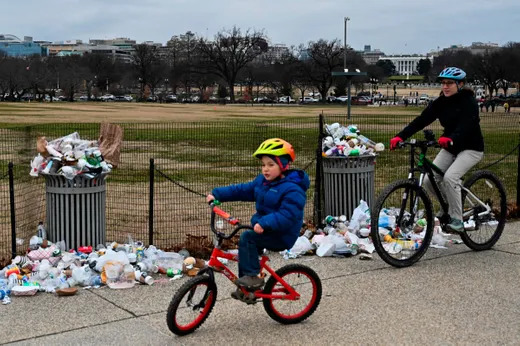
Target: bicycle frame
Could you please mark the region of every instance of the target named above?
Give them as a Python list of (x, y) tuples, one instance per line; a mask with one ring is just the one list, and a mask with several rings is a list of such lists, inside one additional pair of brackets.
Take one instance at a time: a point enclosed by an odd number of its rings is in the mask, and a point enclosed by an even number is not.
[[(240, 229), (252, 229), (252, 227), (247, 225), (241, 225), (238, 219), (232, 217), (221, 209), (213, 205), (211, 219), (211, 228), (217, 237), (217, 243), (214, 248), (208, 262), (208, 266), (198, 274), (202, 274), (208, 271), (212, 271), (221, 272), (226, 278), (235, 283), (238, 278), (232, 271), (218, 259), (221, 258), (237, 262), (239, 261), (238, 255), (221, 250), (221, 244), (224, 239), (231, 239)], [(265, 294), (261, 289), (254, 292), (255, 298), (279, 299), (288, 300), (297, 300), (300, 296), (293, 287), (286, 282), (270, 267), (266, 264), (269, 260), (268, 256), (262, 255), (260, 261), (260, 274), (263, 278), (266, 274), (264, 270), (272, 276), (278, 282), (282, 285), (284, 289), (277, 289), (272, 292), (284, 294)], [(216, 231), (214, 225), (215, 215), (218, 215), (230, 224), (237, 227), (227, 236), (221, 232)], [(244, 293), (250, 293), (243, 287), (241, 287)]]
[[(443, 211), (447, 214), (449, 205), (442, 194), (435, 178), (435, 173), (442, 177), (444, 176), (444, 172), (430, 160), (426, 158), (426, 154), (428, 147), (437, 145), (426, 129), (425, 132), (426, 141), (417, 141), (413, 139), (409, 142), (405, 143), (410, 145), (410, 169), (408, 179), (422, 187), (425, 174), (429, 177), (430, 182)], [(491, 212), (491, 208), (483, 202), (468, 189), (461, 184), (459, 184), (462, 190), (466, 191), (468, 201), (473, 208), (477, 205), (482, 206), (485, 210), (479, 213), (478, 216), (488, 215)], [(420, 148), (420, 153), (418, 154), (417, 167), (415, 165), (416, 148)], [(463, 219), (472, 214), (472, 210), (469, 210), (463, 213)], [(417, 198), (414, 202), (414, 212), (416, 211), (418, 201)], [(415, 171), (420, 173), (418, 182), (415, 178)]]

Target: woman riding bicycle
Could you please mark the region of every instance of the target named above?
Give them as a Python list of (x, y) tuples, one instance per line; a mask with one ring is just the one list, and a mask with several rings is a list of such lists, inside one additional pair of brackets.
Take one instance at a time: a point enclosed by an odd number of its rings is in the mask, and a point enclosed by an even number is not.
[[(442, 149), (433, 161), (435, 165), (445, 172), (442, 182), (439, 186), (448, 201), (451, 220), (447, 226), (453, 231), (461, 233), (464, 229), (462, 218), (462, 205), (460, 179), (466, 173), (483, 158), (484, 142), (480, 126), (480, 121), (478, 107), (473, 91), (464, 87), (466, 74), (462, 69), (455, 67), (448, 67), (441, 71), (438, 78), (442, 86), (442, 90), (440, 96), (424, 109), (422, 113), (394, 137), (390, 141), (390, 150), (395, 149), (398, 144), (438, 119), (444, 130), (438, 142)], [(433, 195), (433, 189), (427, 176), (424, 182), (424, 187)]]

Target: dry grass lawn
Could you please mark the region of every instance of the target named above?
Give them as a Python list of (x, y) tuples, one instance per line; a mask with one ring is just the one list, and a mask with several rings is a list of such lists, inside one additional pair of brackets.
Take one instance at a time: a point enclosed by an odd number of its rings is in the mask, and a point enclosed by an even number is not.
[[(318, 105), (314, 106), (302, 105), (225, 105), (203, 104), (163, 104), (141, 103), (92, 103), (80, 102), (70, 103), (66, 102), (44, 103), (33, 102), (29, 103), (0, 103), (0, 123), (25, 123), (23, 124), (72, 122), (79, 123), (93, 123), (107, 121), (116, 123), (127, 122), (177, 122), (204, 121), (228, 118), (246, 119), (263, 118), (267, 119), (287, 117), (315, 116), (323, 111), (329, 114), (346, 114), (346, 106), (338, 105)], [(352, 113), (361, 114), (401, 114), (405, 111), (404, 107), (378, 107), (352, 106)], [(405, 110), (418, 114), (422, 108), (409, 108)]]

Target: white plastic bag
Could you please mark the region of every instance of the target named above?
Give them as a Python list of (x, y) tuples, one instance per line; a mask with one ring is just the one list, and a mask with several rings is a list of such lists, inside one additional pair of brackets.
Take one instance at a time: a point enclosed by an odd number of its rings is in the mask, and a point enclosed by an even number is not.
[(43, 155), (42, 157), (39, 153), (31, 162), (31, 168), (30, 175), (34, 177), (37, 177), (39, 172), (41, 171), (41, 166), (44, 160)]
[(354, 233), (357, 233), (361, 227), (361, 224), (367, 223), (365, 222), (370, 219), (370, 210), (368, 204), (364, 200), (360, 200), (360, 204), (354, 209), (348, 228), (350, 230)]
[(312, 249), (312, 245), (310, 241), (307, 237), (303, 236), (300, 236), (296, 241), (292, 248), (290, 250), (291, 253), (298, 255), (302, 255), (311, 250)]

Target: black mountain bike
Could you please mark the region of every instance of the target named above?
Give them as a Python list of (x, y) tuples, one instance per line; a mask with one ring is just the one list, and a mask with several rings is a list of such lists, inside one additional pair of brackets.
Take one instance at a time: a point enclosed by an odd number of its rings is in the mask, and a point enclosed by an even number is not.
[[(399, 148), (410, 146), (410, 169), (408, 179), (398, 180), (386, 186), (371, 209), (371, 235), (376, 251), (385, 262), (396, 267), (407, 267), (418, 261), (426, 252), (432, 239), (435, 219), (432, 202), (422, 185), (426, 174), (428, 176), (442, 211), (438, 217), (439, 225), (444, 232), (450, 233), (446, 226), (451, 221), (448, 212), (448, 204), (441, 192), (434, 176), (434, 172), (443, 177), (444, 173), (427, 158), (426, 154), (429, 147), (439, 147), (432, 130), (424, 130), (424, 140), (413, 139), (400, 143)], [(477, 251), (490, 249), (499, 239), (504, 228), (506, 217), (506, 192), (500, 179), (491, 171), (481, 170), (472, 174), (461, 187), (462, 193), (463, 218), (465, 229), (460, 234), (462, 241), (470, 248)]]

